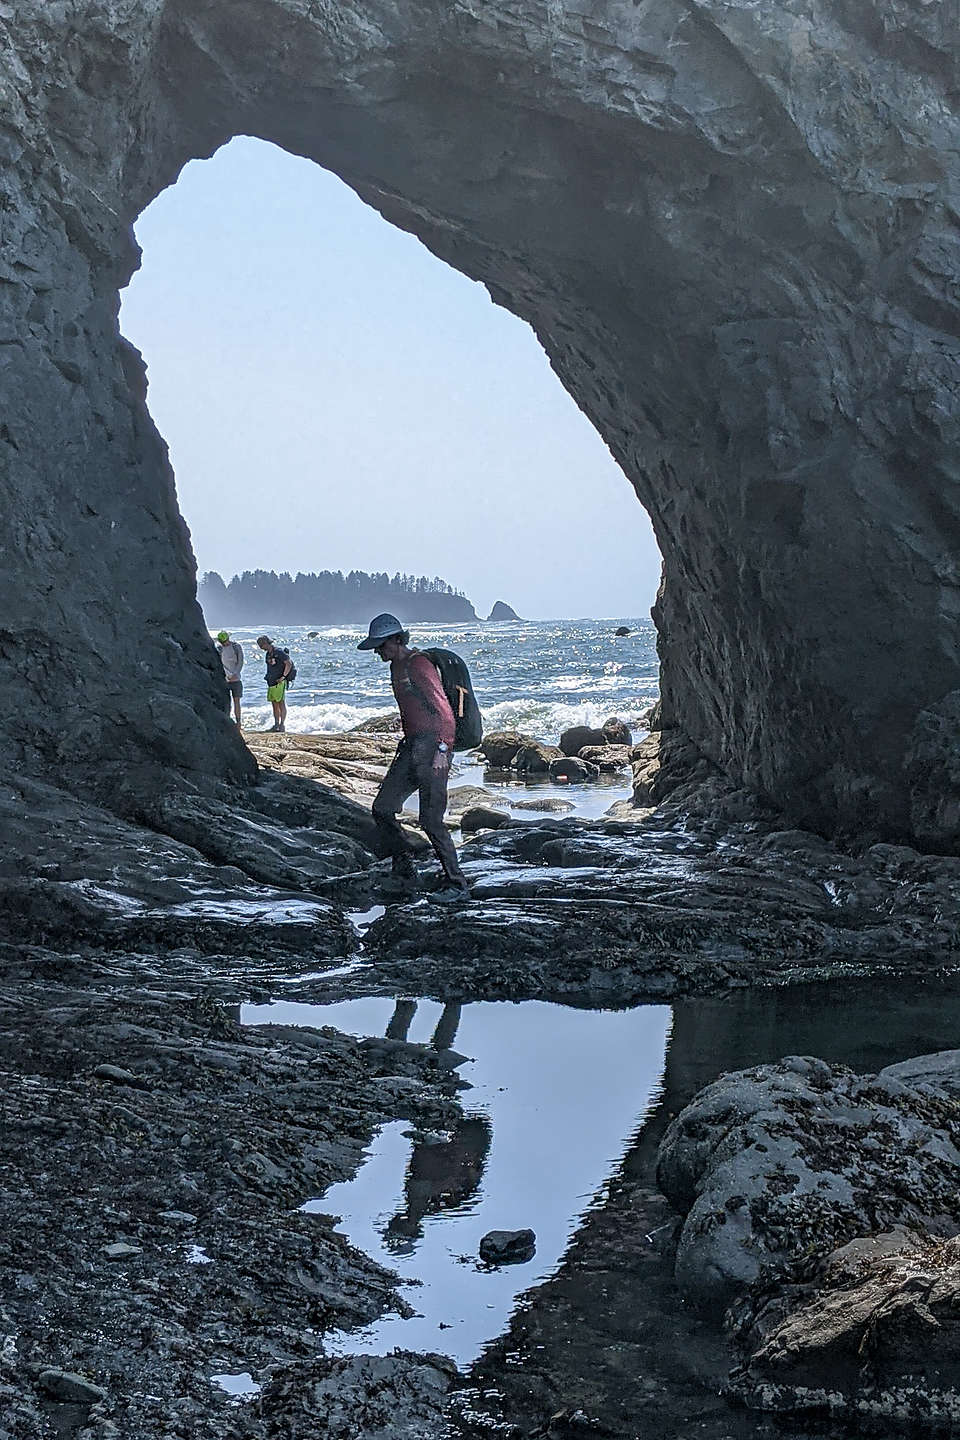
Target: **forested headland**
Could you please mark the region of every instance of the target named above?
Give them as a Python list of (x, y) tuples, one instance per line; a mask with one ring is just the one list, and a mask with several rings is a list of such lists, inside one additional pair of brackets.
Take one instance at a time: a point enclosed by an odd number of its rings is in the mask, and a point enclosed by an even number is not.
[(373, 615), (387, 610), (398, 615), (405, 624), (428, 621), (445, 622), (470, 621), (478, 619), (470, 600), (441, 579), (356, 571), (288, 574), (259, 570), (243, 572), (226, 583), (217, 572), (205, 572), (197, 591), (209, 627), (272, 624), (366, 624)]

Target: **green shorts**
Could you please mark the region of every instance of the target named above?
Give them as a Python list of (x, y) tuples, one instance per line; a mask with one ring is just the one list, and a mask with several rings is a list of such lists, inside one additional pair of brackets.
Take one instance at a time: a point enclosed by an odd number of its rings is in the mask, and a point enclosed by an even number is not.
[(281, 703), (284, 699), (287, 682), (284, 680), (280, 680), (275, 684), (267, 688), (267, 697), (270, 702)]

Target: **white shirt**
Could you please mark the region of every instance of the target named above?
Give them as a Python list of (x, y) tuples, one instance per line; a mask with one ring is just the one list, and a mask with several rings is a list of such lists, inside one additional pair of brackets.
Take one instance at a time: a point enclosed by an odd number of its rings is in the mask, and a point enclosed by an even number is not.
[(227, 642), (220, 646), (220, 656), (227, 680), (238, 680), (244, 663), (244, 656), (242, 646), (237, 642)]

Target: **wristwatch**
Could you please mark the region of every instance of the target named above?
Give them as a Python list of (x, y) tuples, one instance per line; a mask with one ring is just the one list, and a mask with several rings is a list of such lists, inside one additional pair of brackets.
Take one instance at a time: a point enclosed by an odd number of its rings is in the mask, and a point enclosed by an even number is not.
[(447, 744), (441, 741), (438, 744), (437, 748), (440, 753), (447, 753), (449, 748)]

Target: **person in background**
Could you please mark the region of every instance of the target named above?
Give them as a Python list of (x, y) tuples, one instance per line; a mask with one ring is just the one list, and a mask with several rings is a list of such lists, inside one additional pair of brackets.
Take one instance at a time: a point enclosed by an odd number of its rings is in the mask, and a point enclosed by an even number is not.
[(285, 733), (285, 723), (287, 712), (285, 697), (288, 676), (292, 668), (289, 653), (281, 647), (277, 646), (270, 637), (264, 635), (257, 638), (257, 646), (265, 652), (266, 669), (267, 697), (273, 706), (274, 722), (271, 731)]
[[(222, 630), (217, 635), (218, 649), (223, 666), (228, 689), (232, 702), (235, 720), (239, 728), (241, 724), (241, 699), (243, 692), (241, 673), (244, 662), (244, 652), (240, 643), (231, 641), (228, 631)], [(230, 706), (228, 701), (228, 714)]]
[(380, 614), (371, 621), (368, 635), (358, 646), (359, 651), (372, 650), (391, 667), (391, 682), (400, 712), (403, 734), (395, 757), (373, 802), (372, 814), (393, 862), (393, 875), (401, 885), (417, 879), (410, 846), (396, 815), (408, 797), (419, 789), (419, 821), (439, 859), (447, 884), (431, 898), (444, 901), (454, 901), (470, 897), (468, 887), (459, 865), (455, 846), (444, 822), (448, 779), (455, 735), (455, 720), (438, 672), (428, 657), (409, 647), (409, 634), (394, 615)]

